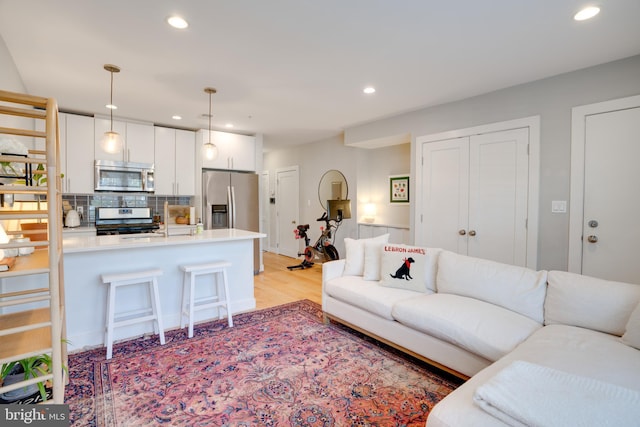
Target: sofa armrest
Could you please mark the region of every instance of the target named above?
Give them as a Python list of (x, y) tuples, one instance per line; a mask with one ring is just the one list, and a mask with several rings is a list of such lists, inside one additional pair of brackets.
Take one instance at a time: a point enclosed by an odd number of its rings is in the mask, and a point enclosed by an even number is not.
[(330, 261), (322, 264), (322, 282), (323, 292), (324, 294), (324, 289), (325, 283), (331, 280), (342, 276), (346, 262), (343, 258), (338, 260)]

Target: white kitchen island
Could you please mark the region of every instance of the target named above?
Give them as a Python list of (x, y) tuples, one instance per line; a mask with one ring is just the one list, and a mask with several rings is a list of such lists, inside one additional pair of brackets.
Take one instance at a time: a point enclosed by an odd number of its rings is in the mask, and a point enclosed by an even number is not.
[[(134, 271), (159, 268), (164, 272), (158, 281), (165, 330), (177, 328), (180, 324), (182, 285), (182, 274), (178, 265), (225, 260), (231, 261), (232, 266), (227, 270), (232, 314), (253, 309), (256, 305), (253, 284), (253, 239), (267, 237), (263, 234), (235, 229), (207, 230), (197, 235), (166, 236), (159, 234), (143, 234), (104, 236), (79, 236), (65, 235), (63, 241), (67, 336), (70, 351), (104, 344), (107, 288), (101, 281), (102, 274)], [(137, 309), (148, 304), (149, 296), (144, 286), (124, 287), (117, 293), (116, 311), (128, 311)], [(114, 339), (119, 340), (130, 338), (153, 332), (153, 326), (151, 322), (115, 328)], [(196, 321), (217, 318), (215, 310), (203, 310), (196, 313)], [(202, 285), (196, 295), (205, 295), (214, 287)], [(204, 276), (197, 279), (212, 282), (212, 276)]]

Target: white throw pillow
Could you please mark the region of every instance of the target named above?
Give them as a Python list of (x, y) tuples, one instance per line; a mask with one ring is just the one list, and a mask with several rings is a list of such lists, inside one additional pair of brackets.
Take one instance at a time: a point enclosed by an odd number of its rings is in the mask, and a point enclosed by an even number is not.
[(365, 247), (364, 249), (365, 242), (371, 241), (384, 243), (388, 242), (389, 234), (386, 234), (368, 239), (356, 239), (346, 238), (344, 239), (346, 252), (345, 263), (345, 268), (343, 274), (345, 276), (349, 275), (358, 276), (362, 276), (364, 272), (365, 256)]
[(364, 263), (363, 280), (370, 281), (380, 281), (380, 276), (382, 249), (387, 242), (384, 242), (376, 240), (367, 240), (364, 245)]
[(428, 261), (426, 248), (399, 244), (386, 244), (382, 246), (381, 261), (381, 285), (391, 287), (412, 290), (422, 292), (426, 292), (425, 279), (426, 266)]
[(640, 304), (634, 309), (631, 315), (626, 326), (626, 331), (622, 337), (622, 341), (626, 344), (640, 350)]

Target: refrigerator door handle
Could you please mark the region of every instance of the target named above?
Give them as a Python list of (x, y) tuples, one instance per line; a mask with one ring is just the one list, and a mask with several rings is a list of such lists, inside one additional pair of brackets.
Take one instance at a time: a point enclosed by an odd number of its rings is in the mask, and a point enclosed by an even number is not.
[(227, 203), (229, 207), (227, 215), (228, 216), (227, 227), (229, 228), (233, 228), (234, 208), (233, 199), (232, 197), (231, 186), (227, 186)]
[(231, 193), (233, 210), (232, 211), (232, 227), (230, 228), (236, 228), (236, 207), (235, 190), (234, 186), (231, 186)]

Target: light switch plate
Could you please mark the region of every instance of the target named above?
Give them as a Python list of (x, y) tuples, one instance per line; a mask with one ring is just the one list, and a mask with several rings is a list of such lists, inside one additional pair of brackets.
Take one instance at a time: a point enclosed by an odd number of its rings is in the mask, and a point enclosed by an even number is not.
[(567, 209), (567, 202), (563, 200), (561, 201), (552, 201), (552, 205), (551, 209), (552, 213), (566, 213)]

